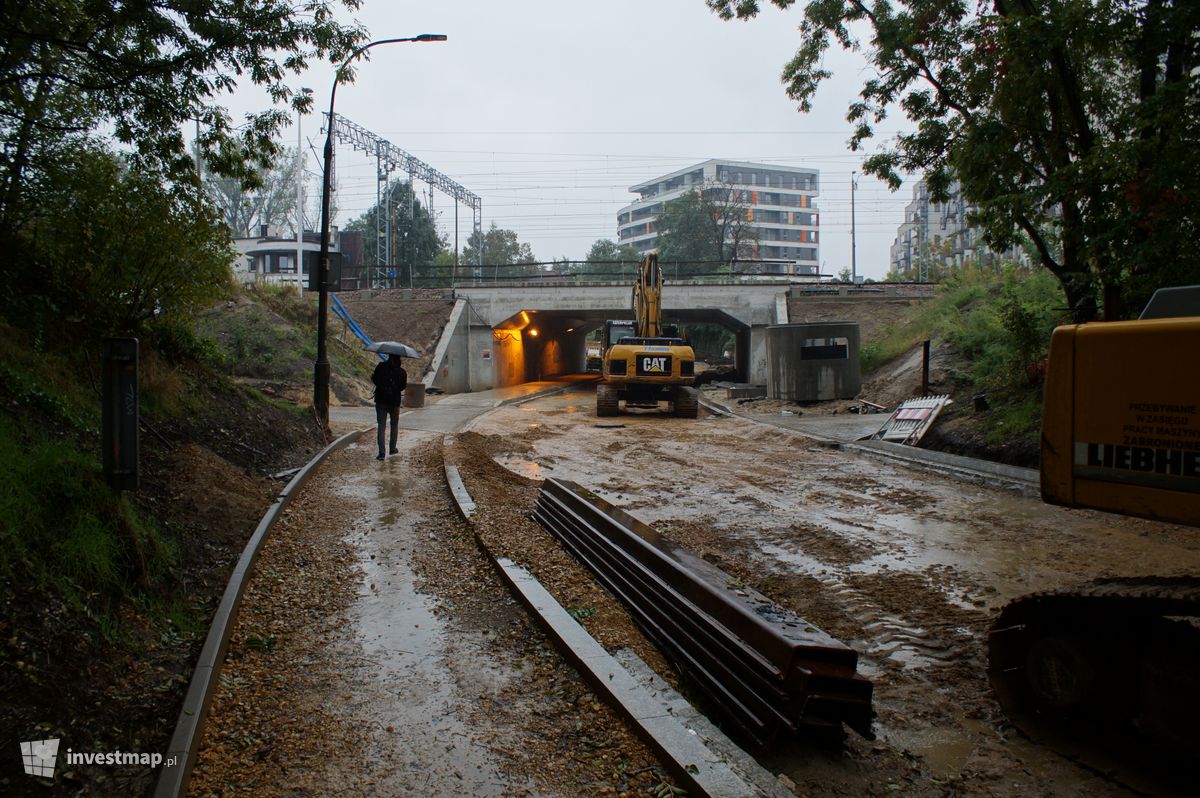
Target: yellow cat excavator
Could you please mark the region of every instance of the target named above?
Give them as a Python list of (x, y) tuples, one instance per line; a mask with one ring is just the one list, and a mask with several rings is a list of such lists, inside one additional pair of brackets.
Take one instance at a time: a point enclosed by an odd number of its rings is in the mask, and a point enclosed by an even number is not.
[[(1021, 596), (1003, 608), (989, 634), (989, 677), (998, 701), (1025, 733), (1073, 755), (1105, 768), (1117, 760), (1136, 760), (1135, 771), (1187, 782), (1197, 774), (1180, 772), (1200, 762), (1200, 576), (1108, 578), (1074, 588)], [(1062, 326), (1054, 332), (1049, 356), (1042, 427), (1041, 474), (1043, 500), (1053, 503), (1200, 526), (1200, 286), (1157, 291), (1139, 320)], [(1200, 575), (1200, 563), (1181, 563), (1183, 570)]]
[(660, 402), (667, 401), (676, 417), (697, 418), (699, 393), (694, 385), (695, 353), (691, 346), (672, 329), (661, 324), (661, 308), (663, 277), (655, 254), (649, 254), (640, 263), (632, 294), (633, 321), (606, 321), (604, 331), (605, 336), (602, 369), (603, 381), (597, 385), (596, 406), (597, 416), (614, 416), (619, 413), (621, 400), (629, 407), (658, 407)]

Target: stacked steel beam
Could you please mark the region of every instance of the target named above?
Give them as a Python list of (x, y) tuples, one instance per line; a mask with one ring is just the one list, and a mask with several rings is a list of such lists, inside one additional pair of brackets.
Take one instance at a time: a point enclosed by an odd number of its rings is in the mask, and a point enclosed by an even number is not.
[(759, 744), (769, 744), (781, 734), (807, 727), (840, 728), (842, 724), (871, 739), (871, 683), (856, 673), (857, 653), (802, 619), (779, 608), (762, 595), (745, 588), (707, 562), (661, 539), (651, 528), (571, 482), (549, 478), (541, 490), (533, 517), (594, 572), (601, 584), (622, 602), (645, 633), (679, 666), (687, 672), (714, 706)]

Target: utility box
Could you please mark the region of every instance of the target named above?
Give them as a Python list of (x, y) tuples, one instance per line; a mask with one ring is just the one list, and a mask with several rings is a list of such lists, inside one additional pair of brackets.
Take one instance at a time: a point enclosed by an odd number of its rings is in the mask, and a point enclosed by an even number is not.
[(828, 322), (791, 324), (768, 326), (766, 330), (767, 373), (767, 397), (775, 399), (798, 401), (819, 401), (856, 398), (862, 387), (859, 357), (860, 337), (858, 322)]
[(138, 383), (139, 343), (137, 338), (109, 338), (102, 342), (102, 462), (107, 482), (114, 490), (137, 491), (139, 482), (139, 398)]
[(419, 408), (424, 407), (426, 391), (425, 390), (426, 386), (422, 383), (413, 383), (409, 382), (403, 393), (402, 403), (404, 407), (411, 408)]
[[(321, 290), (320, 277), (320, 252), (310, 250), (303, 253), (304, 270), (308, 277), (307, 287), (309, 291), (317, 291)], [(329, 268), (325, 283), (326, 290), (333, 292), (340, 290), (342, 270), (342, 253), (335, 251), (328, 252), (329, 260)]]

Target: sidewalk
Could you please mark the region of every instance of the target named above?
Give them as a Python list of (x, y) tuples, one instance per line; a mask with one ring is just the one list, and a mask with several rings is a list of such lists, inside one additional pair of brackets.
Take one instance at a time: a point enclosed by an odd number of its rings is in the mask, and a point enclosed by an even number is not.
[(1036, 469), (1024, 468), (879, 440), (859, 440), (876, 432), (889, 417), (884, 413), (865, 415), (846, 414), (830, 415), (781, 415), (748, 413), (705, 395), (701, 401), (712, 411), (790, 430), (820, 441), (836, 444), (842, 449), (911, 464), (959, 477), (1003, 486), (1036, 497), (1040, 489), (1040, 475)]
[[(447, 433), (456, 431), (473, 419), (494, 408), (566, 390), (576, 384), (597, 378), (593, 375), (565, 375), (551, 380), (531, 382), (484, 391), (427, 397), (427, 403), (423, 408), (402, 409), (398, 425), (399, 429)], [(376, 423), (375, 407), (371, 406), (338, 406), (330, 408), (330, 421), (335, 430), (373, 427)]]

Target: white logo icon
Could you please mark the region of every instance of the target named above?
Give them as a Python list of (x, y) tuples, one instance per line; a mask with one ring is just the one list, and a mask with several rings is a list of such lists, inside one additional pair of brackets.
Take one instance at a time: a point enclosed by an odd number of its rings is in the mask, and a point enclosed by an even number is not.
[(51, 739), (37, 740), (20, 743), (25, 773), (29, 775), (51, 778), (54, 776), (60, 739)]
[(666, 371), (665, 363), (666, 357), (645, 357), (643, 360), (643, 369), (647, 372), (656, 372), (660, 373)]

